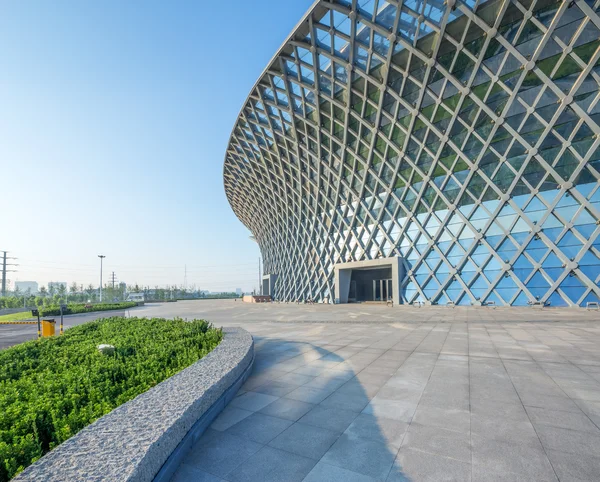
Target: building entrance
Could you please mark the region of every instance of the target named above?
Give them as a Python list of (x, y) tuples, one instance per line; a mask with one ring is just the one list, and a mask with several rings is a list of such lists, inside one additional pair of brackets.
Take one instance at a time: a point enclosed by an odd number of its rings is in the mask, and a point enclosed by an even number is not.
[(404, 273), (401, 257), (378, 258), (374, 260), (352, 261), (335, 265), (335, 302), (339, 303), (376, 301), (385, 302), (392, 299), (395, 307), (400, 304), (400, 282)]
[(391, 283), (391, 267), (384, 267), (380, 268), (372, 268), (354, 269), (351, 274), (351, 278), (348, 296), (348, 302), (354, 302), (377, 301), (386, 301), (391, 294), (392, 290)]

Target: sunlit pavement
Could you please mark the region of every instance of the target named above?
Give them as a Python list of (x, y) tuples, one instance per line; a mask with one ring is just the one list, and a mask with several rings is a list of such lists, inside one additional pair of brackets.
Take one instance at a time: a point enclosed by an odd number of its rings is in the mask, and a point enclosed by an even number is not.
[(255, 336), (256, 360), (253, 374), (240, 392), (193, 449), (175, 475), (174, 481), (270, 481), (475, 480), (599, 480), (600, 470), (600, 323), (598, 313), (583, 310), (526, 308), (508, 309), (426, 307), (422, 308), (357, 305), (336, 306), (280, 305), (249, 305), (231, 301), (199, 301), (146, 306), (139, 314), (161, 316), (202, 317), (224, 326), (242, 326)]

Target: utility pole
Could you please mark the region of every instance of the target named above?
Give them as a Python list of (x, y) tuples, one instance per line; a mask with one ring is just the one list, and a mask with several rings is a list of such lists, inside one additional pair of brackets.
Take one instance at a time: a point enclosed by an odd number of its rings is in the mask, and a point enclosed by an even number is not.
[(184, 270), (184, 290), (187, 290), (187, 265), (185, 265)]
[(14, 272), (17, 270), (7, 269), (7, 266), (18, 266), (17, 264), (11, 263), (7, 263), (7, 260), (12, 259), (18, 259), (13, 257), (7, 257), (7, 251), (0, 251), (2, 254), (2, 278), (1, 291), (0, 293), (2, 297), (6, 296), (7, 272)]
[(112, 272), (111, 277), (112, 287), (114, 291), (116, 280), (117, 282), (115, 272)]
[(100, 302), (102, 302), (102, 273), (103, 259), (107, 256), (103, 255), (98, 255), (98, 256), (100, 259), (101, 266), (100, 269), (100, 290), (99, 294), (100, 298)]

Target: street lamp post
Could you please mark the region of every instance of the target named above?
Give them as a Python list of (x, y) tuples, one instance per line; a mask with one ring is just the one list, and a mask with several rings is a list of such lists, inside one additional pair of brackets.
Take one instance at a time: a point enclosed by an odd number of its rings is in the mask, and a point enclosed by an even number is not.
[(100, 259), (101, 264), (100, 271), (100, 302), (102, 302), (102, 271), (103, 259), (107, 256), (103, 255), (98, 255), (98, 256)]

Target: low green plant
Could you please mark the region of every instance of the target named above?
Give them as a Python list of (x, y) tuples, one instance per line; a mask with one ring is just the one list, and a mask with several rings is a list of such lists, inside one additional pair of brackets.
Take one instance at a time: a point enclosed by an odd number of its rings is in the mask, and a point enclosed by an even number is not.
[[(99, 303), (95, 304), (83, 303), (69, 303), (66, 310), (62, 313), (67, 314), (74, 314), (98, 311), (105, 311), (127, 309), (137, 306), (137, 302), (120, 302), (116, 303)], [(60, 306), (50, 306), (40, 310), (40, 316), (56, 316), (60, 315)]]
[[(222, 331), (201, 320), (188, 322), (181, 320), (112, 317), (73, 327), (60, 337), (31, 341), (0, 351), (0, 482), (6, 482), (26, 467), (100, 417), (197, 361), (214, 349), (222, 339)], [(101, 343), (115, 346), (115, 354), (106, 356), (100, 353), (97, 348)]]

